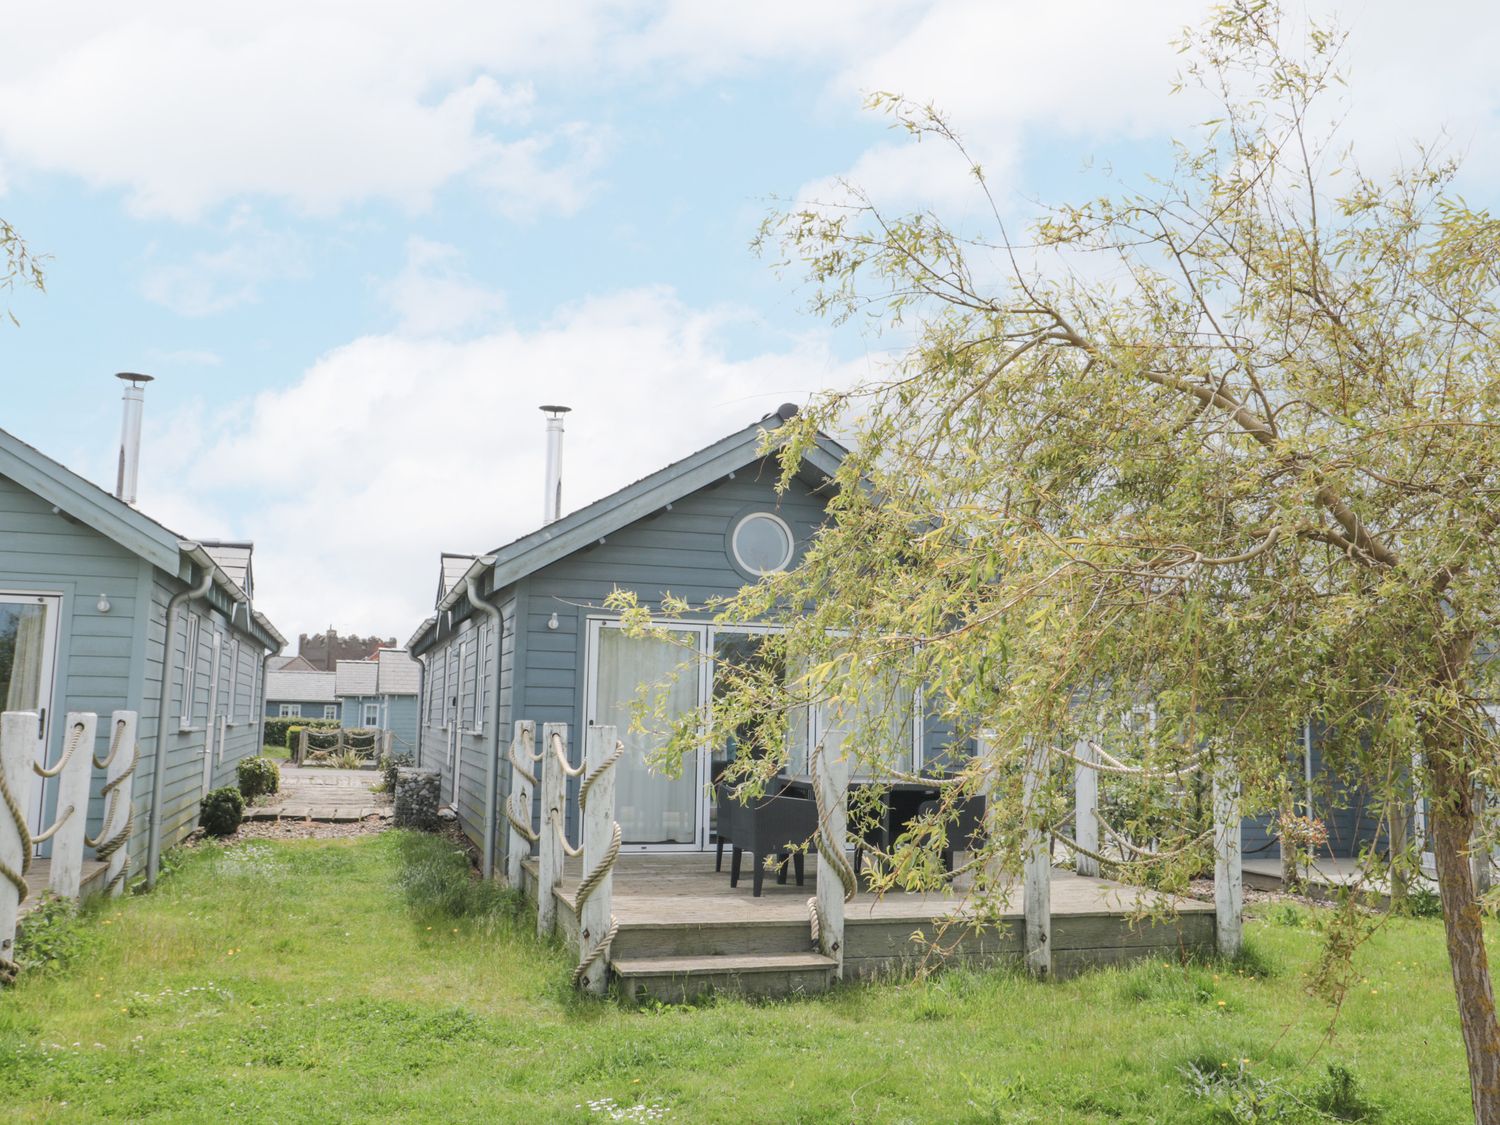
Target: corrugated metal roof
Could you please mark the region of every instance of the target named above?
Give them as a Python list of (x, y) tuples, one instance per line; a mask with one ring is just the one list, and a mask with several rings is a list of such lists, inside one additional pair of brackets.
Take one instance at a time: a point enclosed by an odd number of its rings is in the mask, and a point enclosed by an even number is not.
[(381, 695), (414, 695), (420, 692), (421, 665), (404, 649), (383, 649), (378, 653), (379, 691)]
[(339, 660), (336, 665), (336, 691), (339, 696), (358, 695), (374, 695), (379, 693), (378, 682), (378, 663), (372, 660), (363, 661)]
[(318, 671), (269, 671), (266, 676), (266, 699), (268, 703), (291, 702), (312, 702), (333, 703), (337, 702), (335, 673)]

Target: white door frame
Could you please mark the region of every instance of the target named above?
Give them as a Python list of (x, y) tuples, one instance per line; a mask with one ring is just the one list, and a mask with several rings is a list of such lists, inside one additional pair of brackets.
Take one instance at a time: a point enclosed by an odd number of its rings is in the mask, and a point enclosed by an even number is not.
[[(46, 609), (38, 707), (40, 711), (35, 758), (36, 763), (45, 768), (48, 764), (50, 739), (56, 707), (55, 702), (57, 687), (57, 653), (60, 637), (63, 596), (61, 592), (41, 592), (25, 590), (0, 590), (0, 603), (42, 604)], [(38, 777), (32, 788), (33, 795), (27, 810), (32, 831), (38, 831), (44, 827), (42, 819), (45, 814), (46, 780)]]
[[(622, 849), (637, 852), (695, 852), (708, 850), (708, 810), (707, 782), (709, 767), (709, 751), (701, 744), (691, 765), (697, 797), (693, 841), (684, 843), (624, 844)], [(616, 617), (588, 616), (585, 620), (586, 625), (584, 662), (585, 676), (584, 711), (584, 728), (592, 726), (597, 713), (598, 693), (597, 659), (600, 649), (600, 631), (604, 628), (620, 628), (622, 623)], [(697, 635), (700, 657), (709, 638), (709, 626), (703, 623), (668, 621), (659, 621), (652, 626), (676, 632), (687, 632)], [(711, 699), (710, 661), (700, 661), (698, 673), (698, 698), (700, 708), (706, 699)]]

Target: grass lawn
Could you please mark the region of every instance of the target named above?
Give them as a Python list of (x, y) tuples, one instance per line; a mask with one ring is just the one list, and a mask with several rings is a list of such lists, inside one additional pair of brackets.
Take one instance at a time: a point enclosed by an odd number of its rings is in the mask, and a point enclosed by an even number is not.
[[(1357, 955), (1365, 982), (1350, 996), (1332, 1042), (1325, 1042), (1329, 1012), (1302, 992), (1300, 975), (1318, 948), (1306, 914), (1283, 910), (1247, 931), (1261, 978), (1225, 966), (1154, 963), (1042, 986), (1004, 971), (844, 988), (822, 999), (766, 1003), (724, 999), (700, 1007), (635, 1010), (575, 998), (567, 988), (568, 957), (529, 935), (531, 923), (501, 891), (466, 880), (463, 861), (444, 840), (392, 832), (365, 838), (205, 846), (185, 854), (155, 893), (93, 907), (78, 927), (90, 949), (65, 971), (30, 976), (0, 999), (0, 1110), (7, 1120), (606, 1122), (1170, 1122), (1330, 1120), (1329, 1063), (1348, 1069), (1378, 1118), (1393, 1123), (1455, 1123), (1468, 1118), (1467, 1085), (1439, 923), (1417, 919), (1393, 922)], [(1194, 1092), (1189, 1065), (1226, 1076), (1208, 1095)], [(1248, 1116), (1257, 1098), (1279, 1105), (1289, 1116)], [(629, 1107), (664, 1106), (660, 1119)]]
[(283, 745), (264, 744), (261, 752), (261, 756), (276, 759), (280, 761), (286, 761), (290, 759), (290, 751)]

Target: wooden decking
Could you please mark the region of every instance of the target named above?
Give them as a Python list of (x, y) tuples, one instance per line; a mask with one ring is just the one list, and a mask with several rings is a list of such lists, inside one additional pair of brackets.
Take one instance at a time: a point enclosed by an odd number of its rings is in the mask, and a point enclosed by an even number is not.
[[(817, 859), (808, 858), (806, 886), (780, 885), (768, 878), (761, 898), (752, 897), (748, 876), (731, 889), (727, 871), (716, 874), (712, 854), (623, 854), (614, 870), (613, 913), (621, 926), (611, 952), (611, 965), (624, 995), (682, 999), (711, 988), (734, 987), (754, 994), (820, 990), (832, 979), (832, 963), (813, 952), (807, 901), (816, 888)], [(1184, 951), (1211, 951), (1215, 935), (1214, 906), (1055, 869), (1052, 887), (1052, 956), (1054, 973), (1062, 977), (1093, 967), (1147, 957), (1176, 957)], [(1025, 926), (1018, 887), (998, 927), (975, 928), (963, 881), (949, 894), (891, 894), (878, 898), (862, 890), (846, 908), (844, 966), (847, 977), (869, 977), (930, 964), (990, 964), (1021, 960)], [(582, 871), (579, 860), (571, 860), (557, 894), (559, 929), (576, 948), (578, 921), (573, 894)], [(1132, 920), (1152, 905), (1172, 905), (1178, 916), (1168, 921)], [(528, 890), (535, 894), (535, 864), (527, 861)]]
[[(19, 908), (19, 917), (24, 918), (40, 901), (50, 882), (50, 859), (34, 859), (26, 877), (29, 893)], [(86, 857), (82, 864), (80, 898), (86, 898), (103, 888), (103, 878), (107, 869), (107, 864)]]
[(246, 820), (289, 819), (334, 822), (354, 822), (372, 816), (390, 817), (393, 813), (389, 796), (374, 793), (371, 788), (381, 780), (381, 774), (373, 770), (349, 770), (333, 768), (282, 766), (280, 790), (263, 803), (246, 808), (244, 815)]

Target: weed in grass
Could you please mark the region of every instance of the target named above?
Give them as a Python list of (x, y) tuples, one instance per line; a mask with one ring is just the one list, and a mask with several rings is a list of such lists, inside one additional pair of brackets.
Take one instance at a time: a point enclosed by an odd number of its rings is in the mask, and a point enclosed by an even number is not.
[(519, 896), (494, 882), (478, 878), (470, 865), (467, 853), (441, 837), (420, 833), (403, 833), (399, 844), (401, 865), (398, 877), (398, 884), (409, 907), (418, 914), (465, 920), (491, 928), (520, 917), (522, 909)]
[(1358, 1079), (1348, 1067), (1334, 1063), (1330, 1063), (1322, 1080), (1312, 1093), (1311, 1101), (1321, 1112), (1338, 1121), (1355, 1122), (1371, 1122), (1379, 1120), (1381, 1113), (1380, 1107), (1367, 1098)]
[(70, 900), (46, 892), (19, 924), (15, 947), (15, 960), (23, 973), (40, 973), (59, 971), (77, 963), (95, 947), (97, 935)]
[(1308, 912), (1291, 903), (1285, 902), (1273, 904), (1264, 916), (1272, 924), (1294, 929), (1299, 929), (1310, 925), (1312, 920)]
[(1440, 897), (1434, 889), (1426, 886), (1418, 886), (1411, 889), (1397, 908), (1401, 914), (1414, 918), (1440, 918), (1442, 913)]
[(664, 1119), (671, 1110), (657, 1102), (649, 1103), (639, 1103), (629, 1106), (620, 1106), (614, 1098), (605, 1097), (577, 1104), (575, 1108), (586, 1108), (591, 1115), (599, 1115), (612, 1122), (640, 1123), (658, 1121)]

